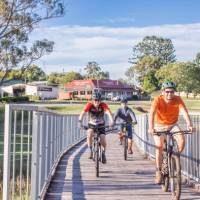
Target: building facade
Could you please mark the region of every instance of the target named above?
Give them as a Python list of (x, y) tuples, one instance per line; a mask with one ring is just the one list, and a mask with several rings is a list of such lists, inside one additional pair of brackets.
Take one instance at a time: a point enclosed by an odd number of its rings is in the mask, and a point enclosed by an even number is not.
[(59, 89), (59, 99), (91, 99), (92, 95), (93, 92), (97, 91), (101, 91), (103, 98), (111, 100), (116, 97), (126, 96), (127, 98), (131, 99), (134, 91), (132, 87), (128, 85), (117, 80), (75, 80), (68, 84), (64, 84), (62, 88)]

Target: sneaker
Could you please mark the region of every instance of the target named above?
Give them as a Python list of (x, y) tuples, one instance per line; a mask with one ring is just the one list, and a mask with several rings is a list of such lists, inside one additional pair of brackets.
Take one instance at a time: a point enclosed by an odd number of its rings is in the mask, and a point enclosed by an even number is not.
[(106, 162), (106, 158), (105, 151), (102, 151), (102, 163), (105, 164)]
[(155, 174), (155, 183), (157, 184), (161, 184), (162, 180), (162, 175), (161, 171), (157, 170)]
[(133, 154), (133, 153), (132, 149), (129, 149), (128, 152), (128, 154)]

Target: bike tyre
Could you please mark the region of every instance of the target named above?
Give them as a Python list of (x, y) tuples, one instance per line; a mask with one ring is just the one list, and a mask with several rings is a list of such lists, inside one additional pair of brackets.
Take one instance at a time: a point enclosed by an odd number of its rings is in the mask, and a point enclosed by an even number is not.
[[(175, 200), (180, 200), (181, 192), (181, 171), (180, 160), (180, 156), (178, 155), (172, 154), (170, 158), (170, 163), (171, 171), (170, 169), (171, 176), (170, 181), (171, 185), (172, 199)], [(176, 181), (174, 177), (175, 173), (176, 171)]]
[(123, 140), (124, 154), (124, 160), (127, 160), (127, 147), (128, 149), (127, 145), (128, 147), (127, 137), (125, 136), (123, 136)]
[(96, 144), (95, 157), (95, 163), (96, 173), (96, 177), (99, 177), (99, 144)]

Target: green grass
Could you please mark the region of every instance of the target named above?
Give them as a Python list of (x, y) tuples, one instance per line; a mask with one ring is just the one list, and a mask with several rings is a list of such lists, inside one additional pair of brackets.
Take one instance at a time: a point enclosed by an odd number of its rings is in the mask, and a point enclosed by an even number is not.
[[(64, 104), (50, 105), (51, 104), (45, 106), (45, 107), (59, 113), (64, 114), (80, 114), (80, 113), (84, 108), (85, 104)], [(112, 113), (116, 112), (116, 111), (120, 106), (119, 102), (118, 104), (113, 104), (109, 105), (109, 109), (110, 108)], [(137, 105), (135, 105), (131, 103), (130, 103), (129, 107), (133, 108), (133, 109), (136, 114), (139, 114), (139, 112), (132, 107), (134, 107)]]

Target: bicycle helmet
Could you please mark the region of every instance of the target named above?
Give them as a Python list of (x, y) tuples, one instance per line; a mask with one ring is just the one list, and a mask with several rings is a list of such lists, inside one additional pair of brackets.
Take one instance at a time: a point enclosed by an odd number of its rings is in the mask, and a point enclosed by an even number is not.
[(95, 92), (94, 94), (93, 92), (92, 99), (95, 100), (99, 100), (100, 102), (101, 98), (101, 93), (99, 92)]
[(170, 81), (167, 81), (163, 82), (162, 86), (162, 90), (166, 89), (167, 88), (174, 88), (172, 89), (176, 90), (176, 84), (174, 82)]
[(121, 99), (121, 103), (127, 103), (128, 101), (126, 97), (122, 97)]

